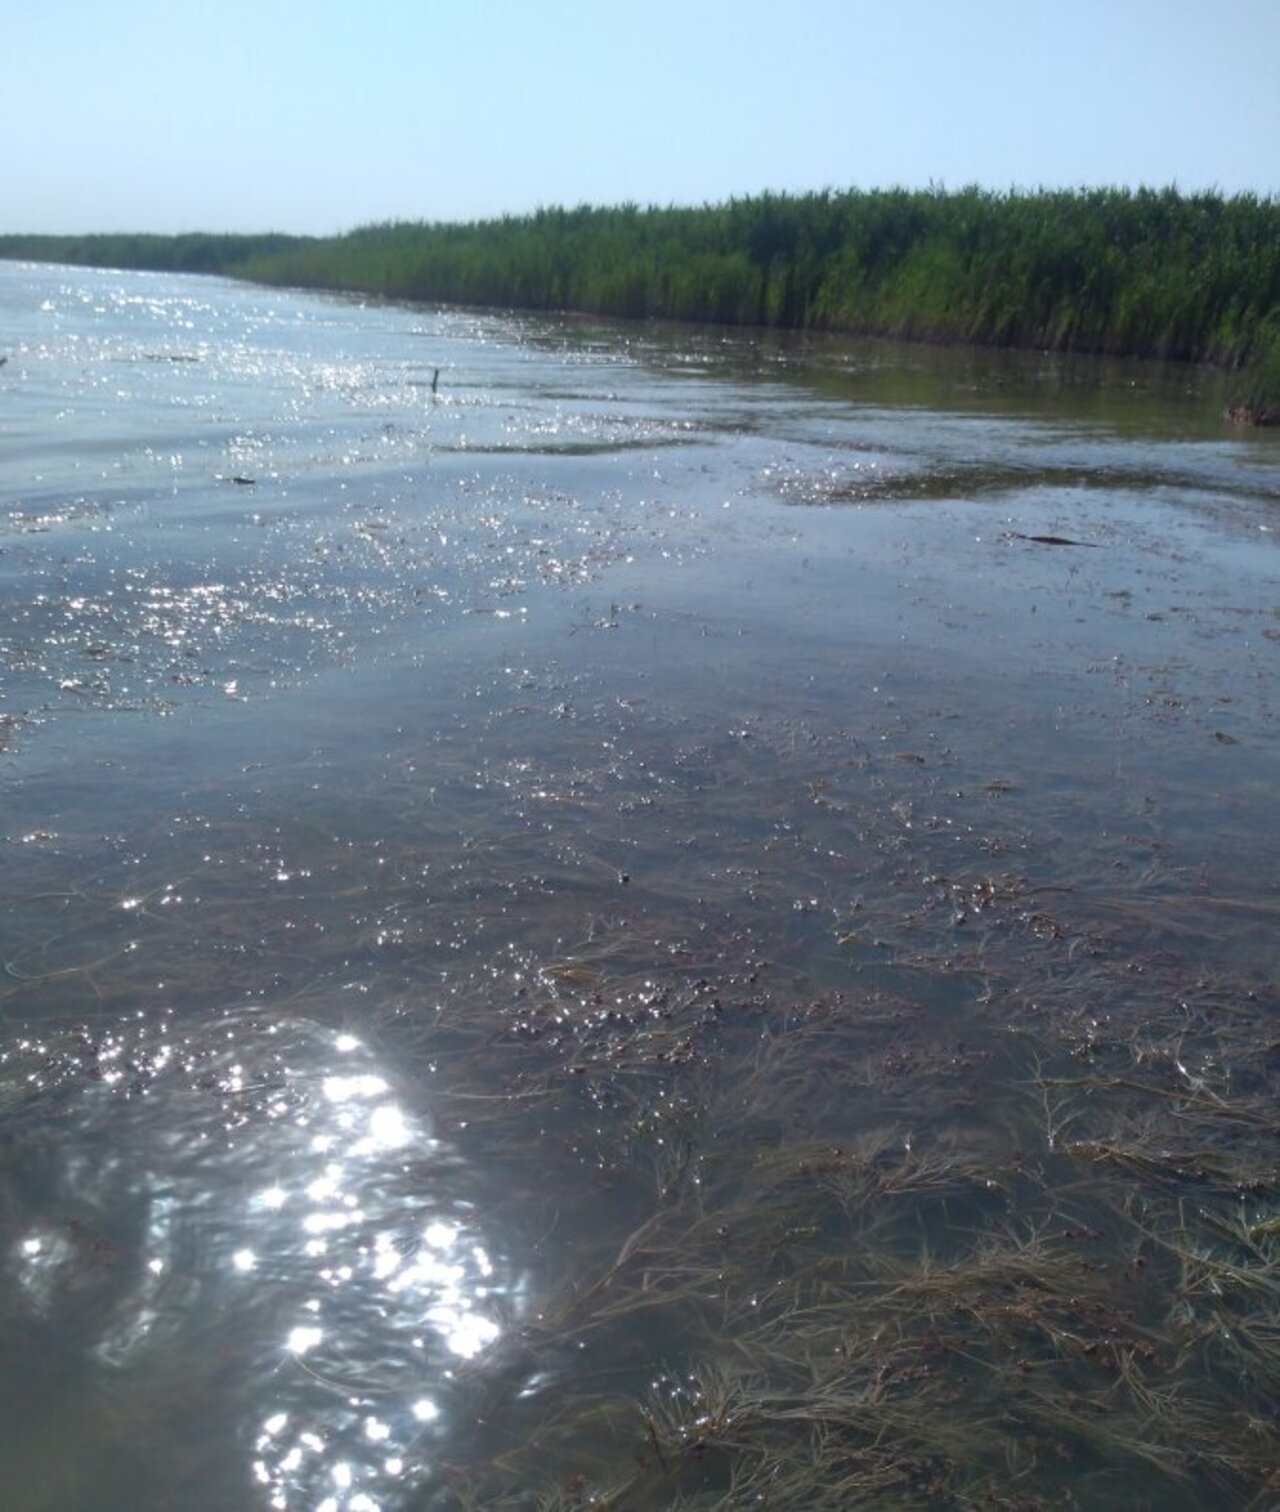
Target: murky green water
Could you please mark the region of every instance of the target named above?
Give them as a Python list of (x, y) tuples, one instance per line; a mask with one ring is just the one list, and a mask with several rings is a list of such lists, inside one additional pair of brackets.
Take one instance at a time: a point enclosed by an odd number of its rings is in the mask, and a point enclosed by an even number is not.
[(1277, 941), (1280, 445), (1223, 428), (1213, 386), (1181, 371), (381, 308), (185, 279), (0, 266), (0, 720), (0, 1439), (8, 1505), (25, 1509), (894, 1506), (1266, 1507), (1276, 1495), (1280, 1390)]

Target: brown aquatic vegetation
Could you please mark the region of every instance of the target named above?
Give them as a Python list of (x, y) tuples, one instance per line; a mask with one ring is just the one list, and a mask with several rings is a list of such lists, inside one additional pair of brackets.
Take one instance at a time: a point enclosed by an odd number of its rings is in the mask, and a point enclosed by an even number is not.
[[(1025, 875), (996, 852), (1017, 850), (1016, 825), (969, 836), (918, 822), (936, 810), (934, 762), (870, 761), (848, 769), (779, 728), (798, 779), (767, 834), (726, 842), (723, 876), (665, 898), (636, 878), (601, 900), (601, 880), (617, 872), (605, 842), (575, 847), (555, 881), (592, 880), (567, 898), (531, 882), (524, 833), (352, 847), (317, 824), (287, 837), (323, 902), (298, 883), (296, 919), (353, 910), (376, 1011), (346, 993), (353, 936), (313, 935), (304, 960), (264, 924), (258, 960), (229, 949), (256, 857), (230, 880), (211, 870), (108, 894), (93, 875), (55, 887), (56, 868), (17, 905), (42, 921), (10, 955), (2, 1009), (16, 1019), (39, 993), (64, 1010), (4, 1054), (0, 1098), (7, 1134), (31, 1130), (124, 1064), (121, 1098), (174, 1078), (236, 1119), (258, 1117), (269, 1098), (315, 1091), (269, 1056), (267, 1030), (299, 1019), (358, 1031), (429, 1105), (435, 1127), (511, 1177), (506, 1201), (531, 1229), (535, 1305), (508, 1321), (509, 1359), (461, 1368), (456, 1389), (478, 1426), (431, 1473), (442, 1495), (475, 1507), (997, 1506), (1122, 1505), (1138, 1476), (1164, 1507), (1266, 1498), (1275, 1473), (1272, 1411), (1280, 1375), (1274, 989), (1198, 963), (1193, 937), (1270, 921), (1275, 903), (1267, 894), (1155, 896), (1149, 879), (1101, 889), (1080, 873)], [(160, 1067), (123, 1005), (149, 1000), (161, 975), (172, 1000), (232, 1004), (214, 1023), (259, 1026), (254, 1074), (234, 1082), (212, 1032), (191, 1031), (176, 1069)], [(856, 900), (833, 879), (829, 855), (854, 849), (863, 859)], [(163, 902), (172, 885), (207, 899), (195, 920)], [(893, 782), (878, 809), (857, 796), (860, 781)], [(281, 961), (275, 991), (254, 990), (271, 953)], [(424, 886), (421, 856), (428, 847), (441, 880)], [(452, 956), (426, 947), (457, 938), (467, 946)], [(579, 822), (603, 827), (603, 798)], [(526, 1400), (512, 1383), (549, 1382)]]

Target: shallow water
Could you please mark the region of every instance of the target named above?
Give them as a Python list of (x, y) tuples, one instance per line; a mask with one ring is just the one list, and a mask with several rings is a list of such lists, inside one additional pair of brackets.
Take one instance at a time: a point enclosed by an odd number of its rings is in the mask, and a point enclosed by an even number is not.
[(1187, 1506), (1270, 1494), (1279, 1388), (1276, 995), (1280, 445), (1224, 426), (1212, 381), (1161, 367), (391, 308), (199, 280), (1, 265), (0, 856), (1, 1440), (12, 1504), (30, 1508), (878, 1505)]

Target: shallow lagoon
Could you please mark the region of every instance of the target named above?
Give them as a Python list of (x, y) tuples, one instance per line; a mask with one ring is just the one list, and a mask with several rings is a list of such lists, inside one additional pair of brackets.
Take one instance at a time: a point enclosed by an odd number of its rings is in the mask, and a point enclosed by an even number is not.
[(0, 1440), (15, 1506), (154, 1507), (1185, 1506), (1273, 1491), (1279, 1368), (1276, 1001), (1280, 446), (1224, 428), (1213, 386), (1180, 370), (378, 307), (203, 281), (11, 265), (0, 269), (7, 348), (0, 483), (0, 956), (0, 1318)]

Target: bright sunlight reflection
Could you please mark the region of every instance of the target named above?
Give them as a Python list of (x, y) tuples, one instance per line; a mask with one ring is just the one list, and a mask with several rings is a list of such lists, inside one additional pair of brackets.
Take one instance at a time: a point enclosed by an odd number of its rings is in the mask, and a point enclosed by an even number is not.
[[(421, 1114), (402, 1105), (369, 1049), (351, 1034), (331, 1035), (311, 1023), (257, 1017), (228, 1027), (200, 1065), (199, 1096), (181, 1077), (158, 1078), (154, 1095), (128, 1102), (132, 1138), (155, 1124), (171, 1137), (175, 1108), (163, 1098), (173, 1088), (184, 1135), (154, 1147), (177, 1155), (172, 1165), (157, 1157), (129, 1181), (140, 1241), (132, 1250), (87, 1221), (40, 1223), (14, 1235), (9, 1251), (26, 1304), (38, 1314), (55, 1314), (72, 1276), (83, 1287), (88, 1256), (118, 1290), (100, 1312), (93, 1353), (104, 1368), (143, 1375), (173, 1348), (175, 1317), (190, 1329), (188, 1355), (235, 1377), (250, 1419), (248, 1471), (266, 1508), (363, 1512), (405, 1505), (446, 1452), (443, 1439), (457, 1424), (458, 1372), (494, 1349), (521, 1300), (507, 1262), (478, 1224), (477, 1179), (448, 1144), (434, 1137)], [(123, 1092), (102, 1079), (103, 1115), (119, 1130)], [(91, 1129), (93, 1158), (75, 1169), (111, 1176)], [(136, 1030), (141, 1044), (157, 1037), (145, 1025)], [(117, 1060), (136, 1053), (121, 1037)]]
[[(408, 1464), (430, 1463), (430, 1435), (444, 1427), (445, 1409), (423, 1386), (449, 1378), (449, 1361), (474, 1360), (499, 1339), (502, 1328), (494, 1313), (502, 1293), (488, 1249), (465, 1216), (429, 1217), (408, 1230), (398, 1210), (379, 1224), (374, 1177), (410, 1150), (416, 1163), (438, 1153), (438, 1142), (396, 1103), (389, 1081), (369, 1068), (362, 1042), (345, 1033), (333, 1041), (343, 1067), (318, 1079), (318, 1090), (293, 1117), (301, 1137), (292, 1165), (275, 1165), (273, 1182), (250, 1194), (249, 1207), (259, 1223), (285, 1224), (294, 1238), (280, 1247), (299, 1257), (311, 1289), (298, 1292), (297, 1315), (283, 1330), (281, 1353), (307, 1386), (318, 1382), (346, 1405), (324, 1423), (313, 1412), (272, 1410), (262, 1421), (254, 1443), (253, 1475), (273, 1508), (332, 1508), (334, 1512), (361, 1512), (402, 1498), (393, 1488)], [(356, 1297), (397, 1321), (417, 1360), (416, 1377), (400, 1392), (353, 1378), (348, 1358), (352, 1301)], [(230, 1254), (231, 1270), (248, 1282), (261, 1273), (268, 1247), (264, 1242)], [(275, 1403), (291, 1399), (283, 1388)]]

